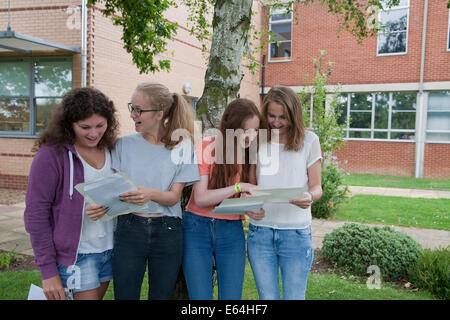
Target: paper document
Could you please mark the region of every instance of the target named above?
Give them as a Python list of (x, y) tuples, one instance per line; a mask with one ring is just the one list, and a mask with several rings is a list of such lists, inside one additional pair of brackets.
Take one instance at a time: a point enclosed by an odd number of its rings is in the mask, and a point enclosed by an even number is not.
[(301, 197), (305, 189), (298, 187), (294, 188), (267, 189), (253, 190), (254, 196), (250, 197), (236, 198), (226, 199), (210, 213), (213, 214), (243, 214), (248, 211), (255, 211), (261, 208), (266, 203), (289, 203), (289, 200)]
[(27, 300), (47, 300), (44, 293), (43, 289), (33, 284), (31, 284), (29, 291)]
[(125, 202), (120, 200), (120, 194), (134, 190), (136, 190), (136, 187), (130, 178), (125, 173), (119, 172), (113, 174), (76, 185), (75, 187), (85, 198), (89, 204), (93, 204), (104, 205), (108, 207), (107, 213), (101, 218), (98, 220), (107, 221), (119, 215), (130, 213), (140, 209), (144, 209), (148, 207), (147, 204), (141, 206)]

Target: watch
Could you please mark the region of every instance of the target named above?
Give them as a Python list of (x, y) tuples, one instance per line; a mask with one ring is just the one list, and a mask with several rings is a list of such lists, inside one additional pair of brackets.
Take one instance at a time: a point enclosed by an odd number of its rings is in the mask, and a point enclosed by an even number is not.
[(306, 192), (310, 194), (311, 198), (311, 203), (315, 202), (314, 201), (314, 197), (312, 193), (313, 192), (307, 191)]

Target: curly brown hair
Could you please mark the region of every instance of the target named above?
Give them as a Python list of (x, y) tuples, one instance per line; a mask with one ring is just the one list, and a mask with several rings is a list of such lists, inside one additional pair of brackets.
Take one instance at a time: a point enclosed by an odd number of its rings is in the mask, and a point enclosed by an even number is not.
[(75, 134), (73, 128), (73, 123), (86, 119), (95, 114), (98, 114), (107, 119), (107, 128), (102, 138), (98, 144), (98, 148), (104, 148), (113, 149), (117, 138), (118, 126), (118, 121), (116, 117), (116, 110), (113, 102), (100, 91), (94, 88), (89, 88), (76, 88), (66, 93), (60, 105), (53, 110), (51, 117), (45, 130), (44, 130), (35, 144), (32, 151), (34, 152), (44, 145), (54, 145), (59, 151), (65, 143), (74, 143), (75, 139)]

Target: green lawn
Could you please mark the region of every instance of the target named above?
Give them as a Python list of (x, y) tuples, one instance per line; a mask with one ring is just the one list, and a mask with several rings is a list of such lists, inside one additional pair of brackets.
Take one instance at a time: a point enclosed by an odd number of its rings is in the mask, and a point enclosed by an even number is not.
[(450, 191), (450, 179), (419, 179), (407, 177), (390, 176), (382, 175), (356, 174), (352, 174), (350, 175), (346, 175), (344, 180), (345, 184), (350, 185), (359, 186), (382, 187), (400, 188), (419, 189), (430, 189), (439, 190)]
[(334, 220), (361, 222), (362, 223), (372, 223), (423, 228), (427, 228), (445, 230), (450, 230), (450, 199), (435, 199), (413, 198), (382, 196), (358, 194), (347, 199), (339, 206)]
[[(339, 275), (331, 274), (310, 274), (306, 296), (307, 300), (415, 300), (419, 299), (424, 300), (429, 300), (436, 299), (428, 291), (419, 291), (415, 292), (407, 289), (401, 289), (390, 283), (382, 283), (381, 289), (368, 289), (365, 283), (365, 279), (359, 278), (354, 278), (353, 280), (343, 279)], [(40, 273), (37, 271), (24, 271), (22, 272), (0, 272), (0, 300), (26, 300), (30, 282), (41, 287)], [(247, 263), (243, 293), (243, 299), (248, 300), (257, 300), (258, 296), (251, 269)], [(145, 277), (141, 294), (142, 301), (146, 299), (148, 285)], [(105, 300), (113, 300), (113, 286), (111, 282)], [(217, 288), (215, 296), (217, 300)]]

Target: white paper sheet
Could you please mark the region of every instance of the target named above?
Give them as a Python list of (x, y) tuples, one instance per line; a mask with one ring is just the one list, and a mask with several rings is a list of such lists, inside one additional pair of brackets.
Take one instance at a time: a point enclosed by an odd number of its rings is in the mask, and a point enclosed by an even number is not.
[(303, 195), (304, 189), (299, 187), (294, 188), (265, 189), (254, 190), (254, 196), (250, 197), (236, 198), (226, 199), (210, 213), (213, 214), (243, 214), (248, 211), (255, 211), (260, 209), (266, 203), (289, 203), (289, 200), (299, 198)]
[(136, 187), (130, 178), (125, 173), (119, 172), (111, 175), (76, 185), (75, 187), (85, 198), (89, 204), (93, 204), (104, 205), (108, 207), (107, 213), (101, 218), (99, 220), (105, 221), (113, 218), (119, 215), (125, 214), (147, 208), (147, 204), (140, 206), (128, 203), (120, 200), (120, 194), (134, 190), (136, 190)]
[(43, 291), (43, 289), (33, 284), (31, 284), (29, 291), (27, 300), (47, 300)]

